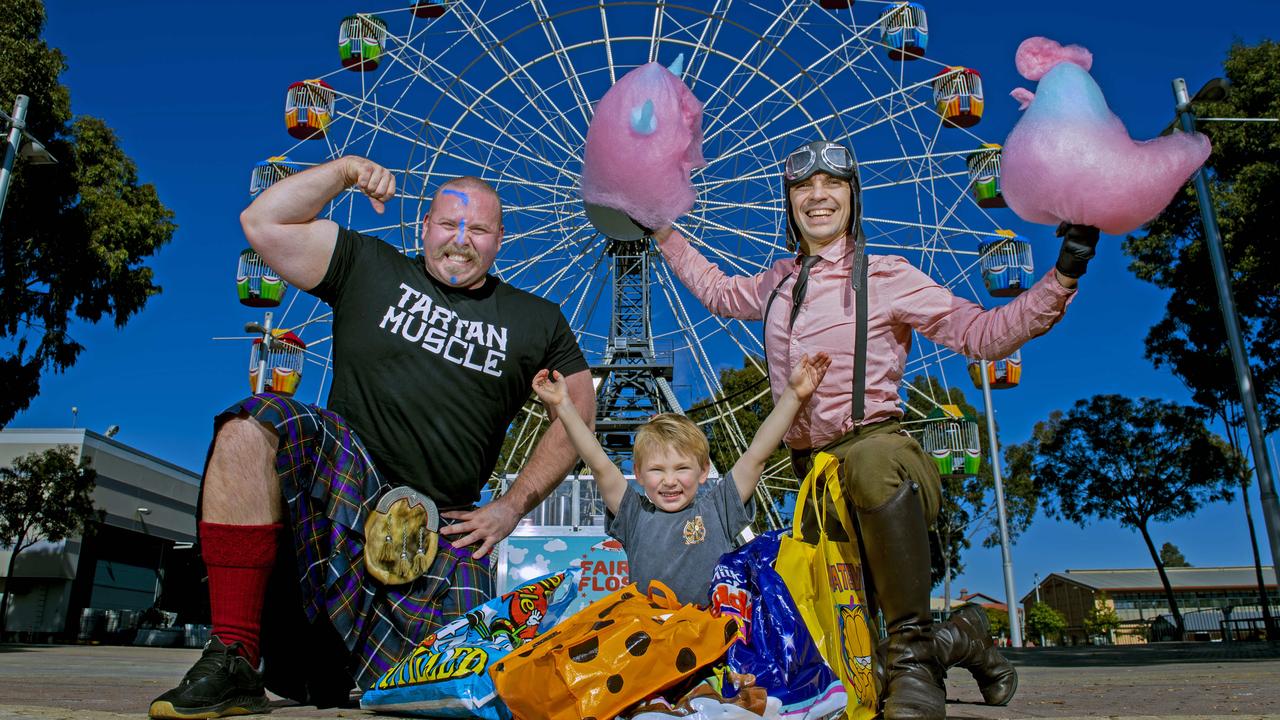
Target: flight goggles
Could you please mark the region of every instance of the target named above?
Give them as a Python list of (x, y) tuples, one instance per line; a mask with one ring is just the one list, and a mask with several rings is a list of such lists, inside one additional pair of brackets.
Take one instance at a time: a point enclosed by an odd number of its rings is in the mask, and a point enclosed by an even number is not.
[(824, 172), (839, 179), (850, 181), (854, 177), (855, 165), (853, 154), (847, 147), (838, 143), (826, 141), (814, 141), (792, 152), (786, 159), (784, 169), (784, 181), (789, 186), (807, 179), (817, 172)]

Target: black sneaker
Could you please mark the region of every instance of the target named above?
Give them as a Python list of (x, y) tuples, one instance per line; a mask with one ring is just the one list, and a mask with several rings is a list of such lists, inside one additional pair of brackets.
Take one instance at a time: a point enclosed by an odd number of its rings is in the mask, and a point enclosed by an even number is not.
[(150, 705), (149, 714), (150, 718), (179, 720), (202, 719), (270, 712), (270, 706), (264, 690), (261, 673), (252, 668), (244, 657), (238, 653), (241, 643), (235, 642), (225, 646), (217, 636), (211, 636), (200, 658), (186, 674), (178, 686), (155, 699)]

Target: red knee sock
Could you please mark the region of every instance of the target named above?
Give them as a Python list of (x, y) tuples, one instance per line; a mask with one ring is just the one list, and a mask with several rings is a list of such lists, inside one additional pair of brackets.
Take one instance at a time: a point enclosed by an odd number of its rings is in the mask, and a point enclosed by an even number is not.
[(281, 524), (261, 525), (228, 525), (200, 521), (199, 526), (202, 555), (208, 571), (213, 628), (211, 632), (228, 645), (236, 641), (242, 643), (244, 655), (254, 667), (258, 666), (262, 610), (268, 581), (276, 560)]

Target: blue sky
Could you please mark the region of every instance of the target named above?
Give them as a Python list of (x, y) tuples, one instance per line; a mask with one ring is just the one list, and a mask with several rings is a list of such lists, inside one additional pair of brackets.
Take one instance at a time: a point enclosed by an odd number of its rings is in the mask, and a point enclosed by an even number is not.
[[(254, 315), (234, 302), (232, 286), (233, 259), (245, 243), (236, 217), (248, 202), (247, 182), (253, 163), (292, 144), (282, 129), (283, 88), (295, 80), (327, 72), (336, 64), (336, 25), (349, 12), (387, 9), (388, 3), (134, 2), (108, 4), (49, 1), (46, 41), (65, 52), (70, 68), (62, 80), (70, 87), (74, 111), (104, 117), (138, 165), (140, 178), (157, 186), (162, 201), (176, 212), (177, 236), (150, 262), (164, 291), (121, 331), (106, 325), (76, 329), (87, 350), (70, 372), (45, 377), (43, 393), (11, 427), (66, 427), (78, 406), (78, 425), (101, 431), (113, 423), (122, 427), (119, 439), (154, 455), (199, 470), (206, 449), (211, 415), (247, 391), (247, 353), (243, 344), (213, 342), (212, 337), (235, 335)], [(932, 33), (930, 55), (978, 68), (983, 74), (989, 110), (979, 129), (984, 137), (1002, 139), (1017, 120), (1016, 104), (1006, 93), (1025, 82), (1013, 72), (1013, 53), (1021, 39), (1038, 34), (1085, 45), (1095, 53), (1094, 76), (1135, 139), (1155, 136), (1172, 118), (1171, 79), (1184, 76), (1193, 90), (1217, 74), (1231, 41), (1256, 42), (1280, 27), (1280, 4), (1264, 0), (1226, 0), (1213, 4), (1145, 0), (1036, 3), (991, 0), (979, 3), (927, 2)], [(1162, 314), (1165, 294), (1130, 275), (1117, 238), (1105, 237), (1068, 315), (1051, 333), (1024, 348), (1024, 382), (1019, 389), (996, 393), (1003, 442), (1023, 442), (1035, 422), (1083, 397), (1106, 392), (1188, 401), (1180, 382), (1143, 359), (1143, 336)], [(1107, 522), (1082, 528), (1039, 518), (1013, 550), (1019, 595), (1030, 589), (1032, 576), (1068, 568), (1149, 566), (1150, 560), (1139, 536)], [(1206, 508), (1197, 517), (1154, 528), (1156, 542), (1171, 541), (1196, 565), (1251, 564), (1243, 510), (1237, 503)], [(973, 550), (957, 586), (1003, 597), (999, 552)], [(1012, 226), (1036, 241), (1037, 266), (1048, 268), (1057, 252), (1048, 230), (1019, 223)]]

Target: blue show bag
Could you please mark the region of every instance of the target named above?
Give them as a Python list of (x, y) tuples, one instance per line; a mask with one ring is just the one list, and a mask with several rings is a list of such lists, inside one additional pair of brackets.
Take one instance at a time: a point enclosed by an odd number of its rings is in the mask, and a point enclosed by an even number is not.
[(847, 695), (839, 677), (822, 657), (795, 605), (788, 588), (774, 567), (784, 529), (765, 533), (738, 549), (722, 555), (714, 572), (708, 598), (712, 609), (740, 617), (747, 643), (734, 643), (728, 650), (727, 662), (734, 671), (756, 675), (756, 684), (782, 702), (781, 717), (790, 720), (815, 720), (841, 716), (846, 706)]
[(405, 658), (385, 673), (361, 698), (360, 708), (377, 712), (440, 718), (482, 718), (486, 720), (511, 720), (512, 715), (497, 693), (488, 668), (516, 648), (546, 632), (562, 619), (579, 594), (578, 570), (551, 574), (528, 582), (473, 609), (426, 638)]

